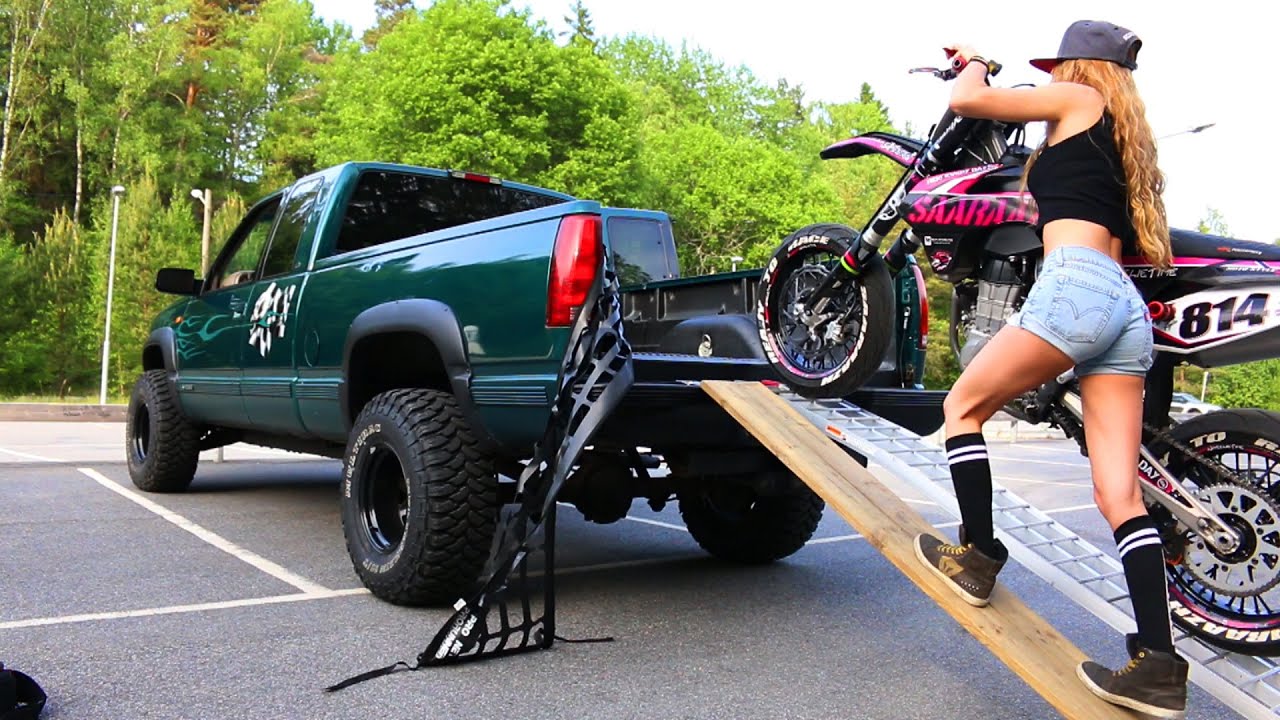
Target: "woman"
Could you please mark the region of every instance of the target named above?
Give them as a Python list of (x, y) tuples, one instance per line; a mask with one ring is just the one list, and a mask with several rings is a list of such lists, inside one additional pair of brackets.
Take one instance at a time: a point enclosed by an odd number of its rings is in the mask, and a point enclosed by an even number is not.
[(1171, 638), (1161, 542), (1142, 502), (1136, 472), (1141, 430), (1144, 377), (1152, 362), (1152, 327), (1145, 303), (1119, 264), (1122, 256), (1143, 255), (1153, 266), (1167, 268), (1171, 255), (1154, 139), (1132, 76), (1141, 42), (1134, 33), (1109, 23), (1080, 20), (1067, 29), (1056, 58), (1032, 61), (1033, 66), (1052, 73), (1052, 83), (1026, 90), (987, 87), (988, 62), (966, 47), (951, 48), (958, 71), (950, 106), (958, 115), (1016, 122), (1047, 121), (1046, 141), (1029, 162), (1024, 179), (1039, 208), (1038, 228), (1046, 249), (1043, 269), (1022, 307), (968, 365), (944, 401), (948, 457), (962, 518), (959, 546), (925, 534), (916, 539), (916, 555), (971, 605), (985, 606), (1008, 552), (993, 536), (991, 475), (981, 425), (1012, 399), (1074, 368), (1083, 396), (1085, 430), (1096, 504), (1112, 528), (1132, 599), (1138, 633), (1128, 638), (1131, 662), (1116, 673), (1089, 661), (1077, 670), (1082, 681), (1096, 694), (1112, 702), (1160, 717), (1177, 718), (1185, 715), (1187, 662), (1175, 653)]

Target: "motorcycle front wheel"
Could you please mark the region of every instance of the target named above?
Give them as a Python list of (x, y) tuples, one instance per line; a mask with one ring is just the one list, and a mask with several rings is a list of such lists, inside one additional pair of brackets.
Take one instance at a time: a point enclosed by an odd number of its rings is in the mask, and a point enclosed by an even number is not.
[(891, 278), (886, 265), (876, 256), (856, 277), (841, 287), (818, 316), (809, 313), (803, 303), (858, 238), (857, 232), (843, 225), (823, 224), (804, 227), (786, 238), (770, 260), (761, 279), (757, 318), (762, 344), (769, 362), (785, 384), (802, 396), (814, 398), (844, 397), (860, 387), (878, 370), (892, 340), (895, 311)]
[[(1220, 553), (1192, 531), (1179, 532), (1166, 523), (1165, 540), (1170, 607), (1173, 623), (1207, 643), (1223, 649), (1258, 656), (1280, 656), (1280, 413), (1252, 409), (1231, 409), (1208, 413), (1173, 427), (1170, 434), (1202, 458), (1218, 464), (1236, 478), (1237, 482), (1225, 481), (1218, 474), (1176, 451), (1166, 451), (1164, 463), (1214, 513), (1241, 536), (1241, 544), (1234, 552)], [(1163, 509), (1154, 509), (1153, 514), (1158, 523), (1162, 517)]]

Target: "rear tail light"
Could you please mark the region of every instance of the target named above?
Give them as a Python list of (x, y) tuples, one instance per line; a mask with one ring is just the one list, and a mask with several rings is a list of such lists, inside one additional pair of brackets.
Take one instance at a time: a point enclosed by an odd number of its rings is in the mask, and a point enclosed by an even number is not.
[(570, 215), (562, 218), (556, 237), (551, 263), (548, 288), (547, 323), (548, 327), (569, 327), (575, 322), (589, 296), (602, 262), (601, 219), (596, 215)]
[(923, 350), (927, 349), (929, 326), (929, 308), (926, 284), (924, 277), (919, 265), (911, 264), (917, 286), (919, 318), (919, 330), (918, 349)]

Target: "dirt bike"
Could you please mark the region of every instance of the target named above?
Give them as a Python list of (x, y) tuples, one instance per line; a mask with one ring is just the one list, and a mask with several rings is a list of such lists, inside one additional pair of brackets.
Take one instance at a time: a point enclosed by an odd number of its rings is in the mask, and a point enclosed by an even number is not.
[[(1043, 244), (1033, 228), (1037, 215), (1034, 201), (1020, 189), (1023, 167), (1031, 153), (1022, 124), (959, 117), (948, 109), (925, 142), (886, 132), (866, 133), (826, 147), (823, 159), (884, 155), (904, 167), (904, 173), (861, 232), (842, 225), (814, 225), (795, 232), (780, 245), (762, 274), (757, 315), (761, 339), (774, 369), (791, 388), (807, 397), (843, 397), (857, 388), (876, 370), (891, 338), (895, 312), (890, 280), (921, 247), (934, 273), (953, 285), (950, 345), (963, 368), (1021, 305), (1043, 264)], [(1280, 414), (1258, 410), (1222, 410), (1174, 425), (1168, 415), (1175, 366), (1184, 362), (1206, 368), (1280, 357), (1280, 247), (1172, 229), (1173, 267), (1157, 269), (1139, 257), (1123, 257), (1124, 269), (1146, 299), (1153, 319), (1155, 360), (1146, 380), (1143, 441), (1138, 470), (1145, 502), (1160, 529), (1166, 553), (1172, 618), (1180, 627), (1218, 647), (1256, 655), (1280, 655)], [(1079, 386), (1069, 373), (1012, 402), (1006, 409), (1020, 419), (1059, 427), (1086, 452)], [(955, 77), (955, 69), (916, 68), (947, 81)], [(879, 247), (902, 221), (907, 226), (883, 254)]]

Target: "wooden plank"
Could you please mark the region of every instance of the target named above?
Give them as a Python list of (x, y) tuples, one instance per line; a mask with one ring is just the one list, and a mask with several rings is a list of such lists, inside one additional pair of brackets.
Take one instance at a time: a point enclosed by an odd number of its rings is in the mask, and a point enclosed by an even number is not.
[(903, 573), (1065, 717), (1093, 720), (1137, 717), (1129, 711), (1097, 698), (1076, 678), (1076, 666), (1086, 657), (1080, 650), (999, 583), (987, 608), (969, 606), (917, 560), (912, 543), (919, 532), (937, 532), (933, 527), (784, 400), (760, 383), (709, 381), (701, 385), (725, 409), (843, 517)]

